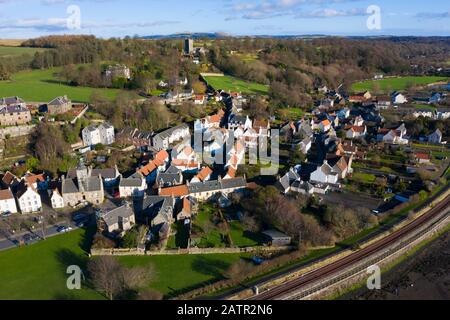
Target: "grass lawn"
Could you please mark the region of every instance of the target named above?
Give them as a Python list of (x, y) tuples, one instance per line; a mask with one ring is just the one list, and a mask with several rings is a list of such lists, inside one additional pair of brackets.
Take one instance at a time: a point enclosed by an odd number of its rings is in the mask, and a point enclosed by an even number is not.
[(94, 91), (98, 91), (108, 98), (113, 100), (121, 90), (115, 89), (102, 89), (83, 87), (74, 87), (62, 84), (58, 81), (55, 75), (60, 69), (58, 68), (53, 68), (51, 69), (41, 70), (23, 71), (13, 75), (11, 81), (0, 81), (0, 97), (15, 96), (19, 96), (27, 101), (40, 102), (48, 102), (58, 96), (67, 95), (73, 102), (89, 102), (90, 96)]
[(352, 176), (353, 180), (364, 183), (371, 183), (375, 182), (376, 178), (376, 176), (375, 175), (359, 172), (354, 172)]
[(71, 291), (66, 288), (66, 270), (69, 265), (79, 265), (84, 269), (86, 263), (88, 259), (86, 252), (82, 249), (86, 231), (82, 230), (78, 230), (67, 234), (53, 237), (41, 242), (27, 247), (11, 249), (6, 251), (0, 252), (0, 289), (0, 299), (37, 299), (41, 300), (60, 299), (104, 299), (101, 295), (90, 289), (75, 290)]
[(14, 46), (0, 46), (0, 58), (4, 58), (16, 56), (20, 56), (24, 54), (31, 56), (29, 57), (33, 57), (36, 52), (46, 51), (45, 50), (47, 49), (39, 48), (18, 47)]
[(247, 231), (242, 225), (239, 221), (234, 221), (230, 223), (230, 235), (235, 246), (244, 247), (248, 247), (261, 245), (263, 242), (263, 238), (261, 234), (257, 234)]
[(371, 80), (354, 83), (351, 88), (352, 91), (357, 92), (368, 90), (374, 90), (374, 84), (377, 84), (381, 90), (388, 90), (386, 89), (395, 90), (405, 90), (410, 83), (417, 86), (430, 84), (435, 82), (442, 81), (447, 81), (450, 79), (445, 77), (427, 76), (406, 76), (408, 77), (388, 78), (381, 80)]
[(199, 207), (199, 211), (193, 220), (192, 233), (192, 238), (194, 242), (197, 242), (198, 247), (202, 248), (221, 247), (226, 247), (222, 236), (218, 229), (211, 220), (213, 216), (217, 209), (210, 204), (201, 204)]
[[(34, 245), (0, 252), (0, 289), (0, 299), (37, 299), (41, 300), (62, 299), (85, 299), (89, 300), (104, 299), (102, 295), (93, 290), (83, 286), (82, 290), (67, 290), (66, 285), (66, 270), (68, 265), (79, 265), (84, 270), (89, 257), (83, 248), (87, 247), (85, 238), (90, 236), (86, 230), (77, 230), (70, 233), (53, 237)], [(168, 296), (190, 289), (198, 287), (206, 283), (222, 279), (223, 272), (233, 263), (237, 261), (243, 256), (239, 254), (220, 254), (206, 256), (194, 255), (121, 257), (117, 259), (126, 266), (133, 266), (150, 264), (154, 266), (156, 273), (155, 277), (148, 286), (161, 292)]]
[(150, 264), (153, 265), (157, 273), (154, 280), (147, 287), (157, 290), (162, 293), (167, 297), (171, 297), (179, 294), (202, 286), (209, 283), (223, 279), (223, 273), (229, 266), (243, 257), (239, 254), (213, 254), (211, 255), (185, 255), (161, 256), (118, 257), (118, 260), (126, 266), (141, 266)]
[(256, 83), (249, 82), (230, 76), (212, 76), (210, 77), (205, 77), (205, 79), (211, 87), (212, 86), (215, 90), (223, 89), (222, 90), (230, 91), (241, 92), (245, 94), (259, 94), (268, 95), (268, 86)]
[(285, 118), (289, 118), (289, 120), (298, 120), (303, 117), (306, 113), (305, 111), (299, 108), (285, 108), (277, 110), (277, 115), (282, 118), (287, 117)]

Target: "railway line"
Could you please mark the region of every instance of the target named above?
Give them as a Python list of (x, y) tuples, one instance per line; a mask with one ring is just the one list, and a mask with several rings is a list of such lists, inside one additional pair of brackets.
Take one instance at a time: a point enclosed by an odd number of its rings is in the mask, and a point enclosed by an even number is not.
[(398, 242), (410, 234), (431, 222), (436, 218), (444, 211), (450, 207), (450, 196), (449, 195), (425, 213), (405, 226), (382, 239), (360, 250), (330, 264), (315, 270), (296, 279), (292, 280), (254, 296), (249, 300), (273, 300), (280, 299), (287, 295), (300, 289), (318, 282), (321, 279), (337, 274), (341, 271), (345, 270), (361, 261), (382, 251), (386, 248)]

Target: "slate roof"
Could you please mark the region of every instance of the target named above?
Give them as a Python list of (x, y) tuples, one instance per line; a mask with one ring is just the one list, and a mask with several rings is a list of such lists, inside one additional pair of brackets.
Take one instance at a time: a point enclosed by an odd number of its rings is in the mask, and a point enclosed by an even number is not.
[(14, 97), (7, 97), (0, 99), (0, 105), (8, 105), (21, 104), (26, 102), (22, 99), (16, 96)]
[(63, 105), (71, 102), (70, 101), (66, 96), (59, 96), (61, 97), (57, 97), (47, 104), (50, 105), (54, 105), (58, 106)]
[(187, 124), (183, 124), (166, 130), (162, 132), (155, 135), (154, 138), (160, 137), (158, 138), (164, 139), (169, 138), (172, 134), (178, 130), (182, 130), (189, 129), (189, 127)]
[(142, 175), (140, 173), (136, 173), (127, 178), (121, 178), (120, 181), (119, 186), (122, 187), (138, 187), (142, 186), (142, 180), (144, 179)]
[(9, 105), (0, 109), (0, 113), (2, 114), (15, 113), (20, 113), (29, 112), (29, 109), (21, 105)]
[(117, 223), (119, 219), (120, 218), (124, 218), (128, 219), (135, 214), (132, 208), (132, 207), (127, 204), (125, 205), (124, 205), (106, 212), (102, 215), (102, 219), (104, 220), (107, 225), (111, 225)]
[(107, 179), (114, 179), (118, 177), (118, 174), (115, 168), (106, 168), (104, 169), (93, 169), (91, 175), (97, 177), (101, 175), (102, 178)]

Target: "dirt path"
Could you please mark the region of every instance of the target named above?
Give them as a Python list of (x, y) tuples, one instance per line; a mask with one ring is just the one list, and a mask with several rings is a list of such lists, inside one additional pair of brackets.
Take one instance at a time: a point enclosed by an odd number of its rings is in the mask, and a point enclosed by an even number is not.
[(346, 295), (341, 299), (372, 300), (450, 300), (450, 231), (446, 234), (420, 250), (400, 264), (382, 276), (382, 290), (369, 291), (364, 288)]

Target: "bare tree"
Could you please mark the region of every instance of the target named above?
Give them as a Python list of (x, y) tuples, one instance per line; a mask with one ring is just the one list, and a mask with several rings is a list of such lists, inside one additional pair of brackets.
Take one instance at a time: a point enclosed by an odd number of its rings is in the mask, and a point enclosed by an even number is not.
[(136, 291), (149, 283), (149, 281), (155, 276), (154, 268), (151, 266), (128, 268), (124, 267), (114, 258), (110, 256), (104, 256), (91, 260), (88, 265), (88, 269), (90, 277), (94, 286), (98, 291), (103, 292), (108, 299), (112, 300), (125, 293), (131, 291)]
[(113, 257), (107, 256), (104, 256), (91, 260), (88, 265), (88, 271), (94, 286), (97, 290), (103, 292), (108, 299), (112, 300), (124, 290), (124, 285), (122, 267)]

